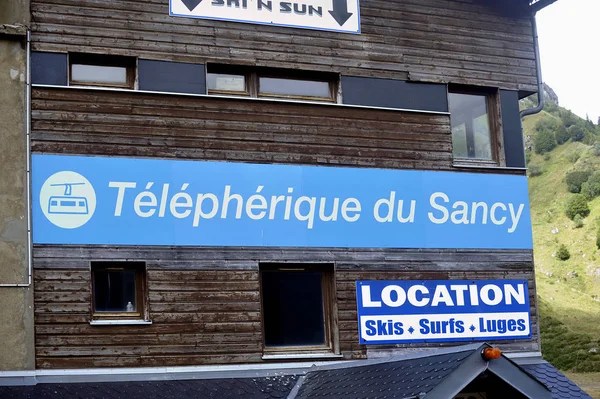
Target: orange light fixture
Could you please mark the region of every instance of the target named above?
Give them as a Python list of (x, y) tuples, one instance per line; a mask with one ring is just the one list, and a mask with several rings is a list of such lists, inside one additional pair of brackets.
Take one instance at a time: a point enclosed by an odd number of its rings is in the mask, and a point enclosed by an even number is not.
[(502, 354), (500, 350), (501, 349), (488, 347), (489, 348), (485, 348), (482, 352), (482, 357), (487, 361), (488, 361), (500, 358)]

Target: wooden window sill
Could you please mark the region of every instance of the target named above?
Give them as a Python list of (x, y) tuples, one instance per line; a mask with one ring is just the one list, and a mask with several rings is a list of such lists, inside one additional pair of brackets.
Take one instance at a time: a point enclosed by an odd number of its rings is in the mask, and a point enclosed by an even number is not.
[(525, 171), (528, 169), (524, 167), (509, 167), (491, 163), (470, 163), (454, 162), (452, 166), (455, 168), (463, 168), (478, 169), (501, 170), (506, 170)]
[(116, 319), (110, 320), (92, 320), (88, 323), (93, 326), (104, 326), (109, 325), (107, 326), (122, 325), (151, 325), (153, 321), (149, 320), (114, 320)]

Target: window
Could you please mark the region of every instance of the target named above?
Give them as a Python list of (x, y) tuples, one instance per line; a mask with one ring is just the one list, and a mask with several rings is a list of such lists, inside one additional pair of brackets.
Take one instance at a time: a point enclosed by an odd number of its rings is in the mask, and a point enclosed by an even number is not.
[(264, 98), (283, 98), (305, 100), (334, 102), (336, 98), (337, 82), (337, 76), (333, 74), (290, 70), (245, 67), (226, 65), (208, 65), (207, 70), (207, 88), (209, 94), (220, 94), (239, 95)]
[(332, 333), (333, 285), (333, 268), (328, 266), (284, 265), (261, 265), (261, 284), (263, 327), (265, 352), (305, 352), (309, 351), (322, 352), (333, 352)]
[(332, 98), (329, 81), (317, 81), (283, 78), (269, 77), (261, 76), (259, 79), (259, 96), (278, 96), (296, 98)]
[(70, 85), (90, 85), (133, 88), (135, 79), (135, 58), (131, 57), (113, 56), (91, 54), (71, 53), (69, 56), (69, 79)]
[(146, 292), (145, 281), (145, 264), (141, 262), (92, 262), (91, 268), (92, 272), (92, 313), (94, 319), (110, 319), (114, 318), (141, 319), (147, 319), (147, 315), (145, 299)]
[(481, 163), (488, 163), (497, 164), (501, 157), (501, 144), (500, 135), (498, 102), (496, 93), (490, 93), (471, 91), (450, 91), (449, 96), (449, 106), (451, 117), (452, 141), (454, 158), (463, 161), (473, 161)]

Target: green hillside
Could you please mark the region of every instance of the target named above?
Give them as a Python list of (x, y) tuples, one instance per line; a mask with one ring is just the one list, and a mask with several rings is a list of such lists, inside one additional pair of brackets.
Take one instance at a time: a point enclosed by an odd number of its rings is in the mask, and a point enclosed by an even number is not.
[[(597, 172), (600, 179), (600, 128), (591, 122), (580, 118), (551, 102), (542, 113), (525, 118), (524, 124), (529, 172), (529, 185), (534, 241), (534, 250), (543, 356), (562, 371), (583, 372), (600, 372), (600, 251), (596, 242), (599, 235), (600, 222), (600, 182), (591, 179), (582, 190), (587, 196), (583, 203), (587, 202), (590, 210), (588, 216), (581, 218), (587, 211), (571, 208), (582, 215), (572, 220), (566, 215), (567, 202), (579, 194), (569, 192), (566, 177), (570, 172), (579, 171)], [(565, 245), (567, 251), (559, 250), (560, 245)], [(555, 141), (558, 136), (559, 141), (567, 141), (560, 145)]]

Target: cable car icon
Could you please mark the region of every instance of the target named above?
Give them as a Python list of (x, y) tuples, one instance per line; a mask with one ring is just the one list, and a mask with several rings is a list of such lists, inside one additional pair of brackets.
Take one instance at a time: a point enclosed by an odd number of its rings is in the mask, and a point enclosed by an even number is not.
[(89, 213), (87, 198), (72, 196), (72, 186), (85, 185), (86, 183), (78, 182), (80, 183), (73, 183), (51, 184), (51, 186), (64, 186), (65, 188), (63, 196), (51, 196), (48, 201), (48, 214), (80, 214), (84, 215)]

